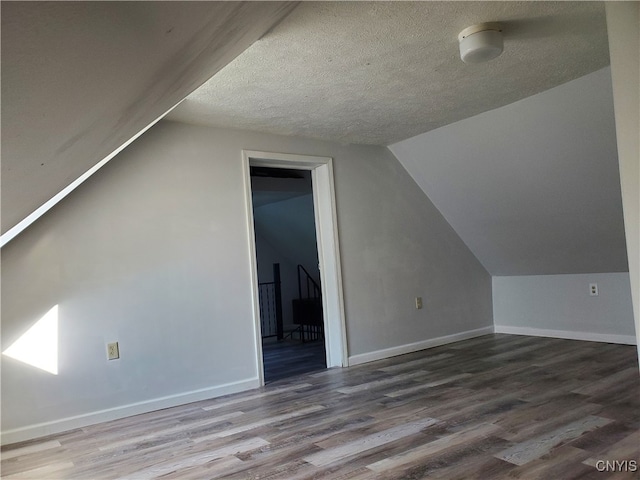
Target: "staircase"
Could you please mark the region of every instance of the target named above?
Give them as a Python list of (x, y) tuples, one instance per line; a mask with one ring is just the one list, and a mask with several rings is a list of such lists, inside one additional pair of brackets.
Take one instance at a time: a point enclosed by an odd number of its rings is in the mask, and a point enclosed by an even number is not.
[(321, 288), (302, 265), (297, 265), (298, 281), (298, 288), (299, 298), (292, 301), (293, 307), (293, 320), (294, 324), (299, 326), (298, 329), (302, 342), (320, 340), (324, 338), (324, 328), (322, 305), (322, 299)]

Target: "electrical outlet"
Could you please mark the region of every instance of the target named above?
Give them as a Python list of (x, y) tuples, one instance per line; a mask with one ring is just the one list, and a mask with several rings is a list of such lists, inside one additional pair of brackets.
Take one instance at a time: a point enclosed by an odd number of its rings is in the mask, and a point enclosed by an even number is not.
[(421, 309), (423, 308), (423, 304), (422, 297), (416, 297), (415, 300), (415, 305), (416, 309)]
[(119, 358), (119, 349), (118, 342), (115, 342), (107, 344), (107, 348), (108, 360), (120, 359)]
[(592, 296), (598, 296), (598, 284), (596, 283), (592, 283), (590, 284), (589, 285), (589, 295)]

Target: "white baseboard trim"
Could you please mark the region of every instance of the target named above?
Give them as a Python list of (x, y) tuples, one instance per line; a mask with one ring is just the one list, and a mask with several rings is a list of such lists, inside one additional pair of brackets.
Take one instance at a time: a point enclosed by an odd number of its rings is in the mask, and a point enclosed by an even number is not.
[(598, 333), (558, 330), (511, 326), (499, 325), (495, 325), (495, 333), (499, 333), (521, 335), (559, 338), (566, 339), (621, 344), (634, 345), (638, 344), (635, 336), (631, 335), (602, 334)]
[(351, 356), (348, 359), (348, 365), (352, 366), (401, 355), (463, 340), (494, 333), (494, 326), (488, 326), (481, 328), (462, 332), (450, 335), (435, 338), (412, 343), (384, 349)]
[(245, 380), (168, 396), (158, 398), (61, 419), (0, 432), (0, 444), (4, 445), (41, 437), (116, 419), (199, 401), (261, 387), (258, 377), (253, 379)]

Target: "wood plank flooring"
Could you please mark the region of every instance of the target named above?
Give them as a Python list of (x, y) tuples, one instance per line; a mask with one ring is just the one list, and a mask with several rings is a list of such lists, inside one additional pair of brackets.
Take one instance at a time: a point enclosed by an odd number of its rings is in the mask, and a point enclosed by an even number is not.
[[(507, 335), (491, 335), (346, 369), (327, 369), (271, 383), (264, 388), (96, 425), (28, 442), (3, 447), (1, 455), (2, 479), (211, 479), (477, 479), (638, 479), (640, 464), (640, 384), (635, 347), (589, 342)], [(616, 471), (600, 472), (602, 461), (624, 461)]]
[(294, 376), (319, 370), (326, 369), (326, 358), (324, 341), (305, 342), (284, 340), (286, 341), (263, 341), (263, 356), (265, 383), (269, 383)]

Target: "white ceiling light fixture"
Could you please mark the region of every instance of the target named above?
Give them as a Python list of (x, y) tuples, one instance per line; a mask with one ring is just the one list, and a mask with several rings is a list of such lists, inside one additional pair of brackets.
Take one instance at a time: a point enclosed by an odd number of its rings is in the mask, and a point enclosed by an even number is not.
[(458, 38), (459, 42), (460, 56), (463, 62), (470, 64), (485, 62), (499, 56), (503, 50), (503, 39), (501, 26), (497, 23), (482, 23), (465, 28), (459, 33)]

